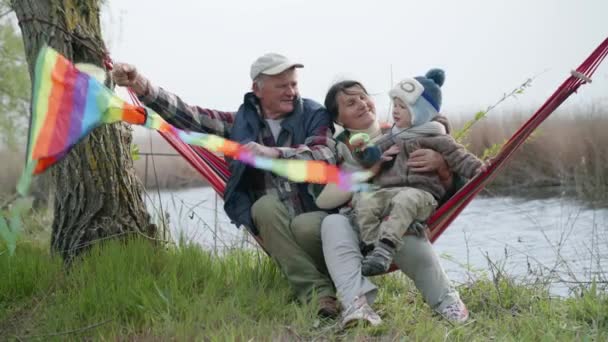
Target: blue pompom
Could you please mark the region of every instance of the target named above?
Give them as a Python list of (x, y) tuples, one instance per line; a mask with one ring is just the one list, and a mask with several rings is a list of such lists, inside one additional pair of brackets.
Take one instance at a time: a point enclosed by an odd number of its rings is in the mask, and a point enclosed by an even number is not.
[(432, 80), (440, 87), (444, 84), (445, 78), (445, 72), (441, 69), (435, 68), (430, 70), (426, 73), (425, 77)]

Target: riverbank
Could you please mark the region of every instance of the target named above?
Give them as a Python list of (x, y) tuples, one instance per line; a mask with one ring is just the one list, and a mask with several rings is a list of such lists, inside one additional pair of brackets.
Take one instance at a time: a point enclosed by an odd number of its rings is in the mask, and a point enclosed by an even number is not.
[(48, 243), (20, 242), (15, 256), (0, 255), (0, 336), (9, 340), (211, 340), (366, 340), (372, 338), (395, 340), (407, 336), (413, 339), (466, 341), (509, 340), (604, 340), (608, 338), (608, 296), (593, 286), (569, 298), (553, 298), (541, 284), (518, 285), (505, 274), (497, 273), (487, 278), (480, 278), (458, 287), (471, 312), (471, 321), (463, 326), (455, 326), (432, 313), (410, 281), (397, 273), (375, 279), (381, 286), (380, 298), (375, 306), (385, 321), (379, 329), (360, 326), (342, 332), (334, 321), (317, 322), (315, 305), (300, 305), (294, 302), (286, 281), (270, 259), (258, 251), (234, 251), (218, 257), (195, 246), (186, 244), (180, 248), (153, 246), (149, 241), (133, 240), (125, 243), (114, 241), (95, 248), (66, 273), (60, 260), (48, 254)]

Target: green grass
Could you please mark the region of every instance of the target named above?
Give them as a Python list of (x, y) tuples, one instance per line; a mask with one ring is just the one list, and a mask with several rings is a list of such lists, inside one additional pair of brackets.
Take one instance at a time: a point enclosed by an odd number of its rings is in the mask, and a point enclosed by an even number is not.
[(486, 341), (491, 339), (512, 341), (529, 340), (608, 340), (608, 296), (593, 287), (574, 297), (565, 299), (551, 298), (546, 290), (539, 286), (521, 286), (502, 276), (499, 281), (480, 280), (459, 289), (472, 314), (472, 320), (464, 326), (454, 326), (432, 313), (410, 281), (396, 273), (377, 279), (381, 287), (379, 299), (375, 305), (385, 322), (380, 328), (357, 327), (341, 332), (334, 322), (317, 322), (315, 305), (300, 305), (294, 301), (287, 283), (269, 258), (258, 252), (233, 251), (219, 257), (191, 245), (167, 249), (142, 240), (133, 240), (126, 242), (113, 241), (92, 249), (90, 253), (65, 272), (60, 260), (49, 255), (47, 249), (38, 242), (19, 244), (15, 256), (0, 255), (0, 337), (10, 340), (124, 340), (299, 340), (347, 340), (358, 339), (401, 340), (406, 336), (413, 340), (431, 340)]

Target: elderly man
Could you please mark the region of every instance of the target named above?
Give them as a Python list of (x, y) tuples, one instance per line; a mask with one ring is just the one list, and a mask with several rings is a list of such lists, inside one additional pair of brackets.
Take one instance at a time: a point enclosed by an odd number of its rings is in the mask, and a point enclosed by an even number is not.
[[(169, 122), (179, 128), (216, 134), (244, 144), (256, 154), (267, 157), (318, 160), (335, 163), (335, 144), (332, 138), (333, 128), (330, 116), (320, 104), (308, 99), (302, 99), (299, 95), (296, 69), (304, 66), (290, 61), (284, 56), (272, 52), (258, 58), (251, 66), (252, 92), (245, 94), (244, 101), (237, 112), (225, 112), (188, 105), (175, 95), (153, 85), (131, 65), (119, 64), (114, 68), (113, 77), (118, 85), (131, 87), (145, 104), (160, 114)], [(225, 190), (225, 211), (235, 225), (243, 225), (262, 238), (264, 247), (277, 262), (300, 300), (309, 301), (315, 294), (319, 300), (319, 316), (336, 316), (338, 311), (333, 285), (327, 273), (323, 256), (320, 235), (321, 220), (327, 215), (316, 207), (310, 193), (310, 185), (294, 183), (270, 173), (254, 169), (234, 160), (229, 160), (229, 167), (231, 174)]]

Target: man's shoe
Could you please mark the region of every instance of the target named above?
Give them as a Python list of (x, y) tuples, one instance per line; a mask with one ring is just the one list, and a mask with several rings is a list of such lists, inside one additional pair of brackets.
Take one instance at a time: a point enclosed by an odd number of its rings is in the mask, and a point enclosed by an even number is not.
[(366, 298), (363, 294), (362, 296), (356, 297), (352, 304), (342, 313), (342, 317), (340, 323), (341, 328), (344, 329), (359, 322), (370, 324), (372, 326), (377, 326), (381, 324), (382, 320), (378, 314), (374, 311), (368, 303)]
[(330, 296), (325, 296), (318, 299), (319, 308), (318, 312), (318, 316), (325, 318), (333, 318), (337, 317), (339, 312), (337, 298)]

